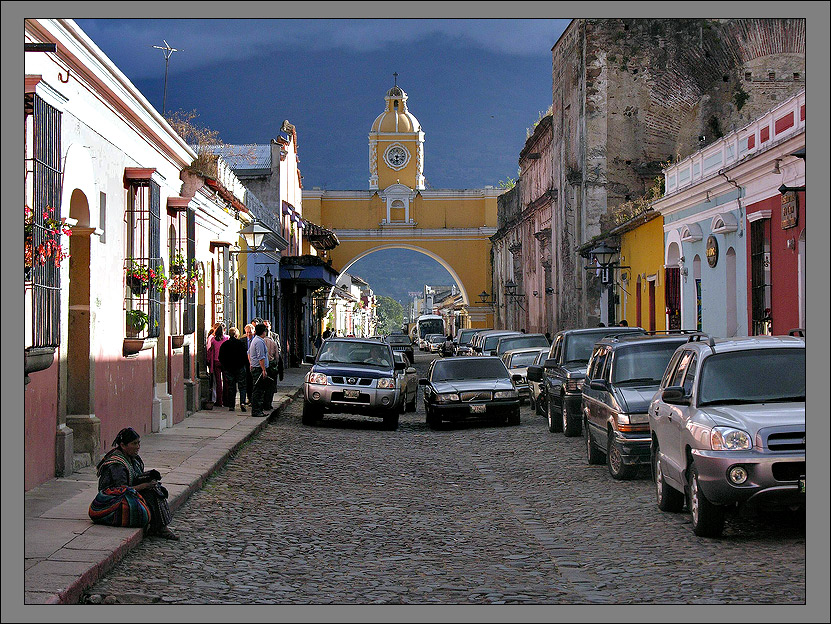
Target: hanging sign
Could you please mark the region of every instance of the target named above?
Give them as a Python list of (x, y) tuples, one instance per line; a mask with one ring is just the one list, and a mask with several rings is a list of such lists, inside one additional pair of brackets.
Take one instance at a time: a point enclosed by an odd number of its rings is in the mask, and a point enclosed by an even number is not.
[(781, 225), (782, 229), (786, 229), (794, 227), (798, 225), (798, 195), (796, 191), (787, 191), (781, 194)]
[(710, 235), (707, 240), (706, 249), (706, 254), (708, 263), (711, 268), (713, 268), (717, 266), (719, 252), (717, 240), (714, 235)]

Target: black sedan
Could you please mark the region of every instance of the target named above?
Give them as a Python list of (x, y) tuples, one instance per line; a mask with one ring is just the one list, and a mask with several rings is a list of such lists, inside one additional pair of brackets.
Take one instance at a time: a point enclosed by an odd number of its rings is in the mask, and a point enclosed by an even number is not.
[(499, 358), (490, 356), (472, 357), (453, 357), (433, 361), (429, 368), (427, 377), (419, 380), (419, 384), (424, 386), (423, 396), (427, 425), (434, 429), (444, 421), (460, 421), (470, 419), (489, 419), (503, 424), (520, 425), (520, 404), (519, 395), (508, 370)]

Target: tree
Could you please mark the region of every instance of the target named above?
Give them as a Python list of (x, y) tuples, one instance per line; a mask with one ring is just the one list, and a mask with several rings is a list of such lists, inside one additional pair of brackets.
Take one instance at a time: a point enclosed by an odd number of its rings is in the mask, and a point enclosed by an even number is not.
[(376, 309), (376, 315), (379, 321), (378, 325), (379, 333), (387, 334), (393, 331), (400, 331), (403, 321), (403, 306), (397, 301), (390, 297), (381, 295), (376, 297), (377, 306)]

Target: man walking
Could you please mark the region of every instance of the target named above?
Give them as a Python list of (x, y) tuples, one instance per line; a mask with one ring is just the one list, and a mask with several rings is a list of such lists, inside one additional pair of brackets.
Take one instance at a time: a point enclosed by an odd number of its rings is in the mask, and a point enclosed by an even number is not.
[(265, 388), (263, 403), (263, 409), (269, 413), (273, 408), (272, 402), (274, 393), (276, 388), (276, 382), (279, 375), (280, 350), (279, 345), (272, 337), (269, 328), (269, 322), (265, 320), (266, 331), (262, 337), (265, 343), (268, 357), (268, 364), (267, 371), (269, 379)]
[(251, 398), (251, 416), (256, 417), (264, 417), (264, 397), (269, 383), (269, 377), (267, 371), (269, 363), (267, 348), (263, 337), (266, 333), (267, 329), (265, 324), (259, 322), (254, 329), (255, 334), (248, 351), (248, 357), (253, 385), (253, 390)]
[[(254, 323), (249, 323), (244, 326), (244, 331), (245, 335), (242, 339), (246, 348), (246, 354), (249, 348), (250, 350), (251, 343), (254, 337)], [(246, 362), (246, 398), (248, 403), (250, 404), (253, 391), (253, 381), (250, 368)]]
[(222, 370), (224, 379), (223, 390), (224, 388), (223, 405), (228, 406), (230, 411), (234, 411), (237, 389), (239, 390), (241, 411), (246, 411), (245, 405), (247, 385), (248, 365), (246, 342), (238, 338), (239, 332), (234, 326), (228, 329), (229, 339), (221, 344), (219, 351), (219, 360)]

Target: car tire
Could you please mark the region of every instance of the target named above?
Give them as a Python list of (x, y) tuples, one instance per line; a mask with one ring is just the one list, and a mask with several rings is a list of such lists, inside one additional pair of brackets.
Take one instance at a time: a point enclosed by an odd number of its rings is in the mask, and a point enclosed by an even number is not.
[(425, 406), (426, 415), (425, 417), (425, 421), (428, 427), (432, 429), (437, 429), (439, 426), (441, 421), (440, 419), (429, 406)]
[(613, 430), (609, 429), (607, 436), (607, 451), (606, 455), (608, 470), (612, 477), (617, 480), (627, 480), (632, 478), (636, 472), (636, 467), (625, 465), (620, 448), (615, 439)]
[(416, 410), (416, 399), (417, 395), (415, 395), (412, 401), (406, 403), (406, 407), (405, 408), (406, 412), (415, 412)]
[(536, 413), (537, 409), (536, 402), (533, 396), (533, 393), (531, 393), (528, 398), (529, 406), (530, 407), (532, 411)]
[(383, 422), (385, 429), (392, 431), (397, 430), (399, 423), (399, 414), (396, 412), (384, 416)]
[(587, 462), (591, 465), (600, 465), (604, 463), (605, 459), (604, 455), (595, 445), (587, 422), (584, 422), (583, 428), (583, 432), (586, 444)]
[(656, 501), (659, 509), (663, 511), (672, 512), (679, 512), (683, 509), (684, 501), (684, 497), (683, 493), (668, 485), (664, 479), (660, 458), (659, 447), (654, 444), (652, 452), (652, 475), (656, 490)]
[(703, 493), (700, 487), (697, 468), (693, 462), (689, 472), (689, 507), (692, 519), (693, 532), (698, 536), (705, 537), (719, 537), (723, 530), (725, 517), (724, 508), (710, 502)]
[(307, 402), (304, 402), (301, 419), (303, 425), (315, 425), (322, 417), (322, 411), (316, 407)]
[(562, 431), (562, 419), (559, 417), (555, 417), (555, 413), (554, 415), (552, 402), (551, 400), (547, 401), (547, 405), (546, 409), (548, 421), (548, 428), (550, 432), (554, 433), (558, 433)]
[(511, 426), (516, 426), (520, 425), (521, 421), (520, 410), (518, 407), (517, 409), (509, 414), (507, 418), (507, 424)]
[(565, 403), (563, 398), (561, 410), (562, 418), (562, 431), (566, 437), (576, 437), (580, 435), (582, 431), (581, 421), (570, 417), (568, 411), (565, 407)]

